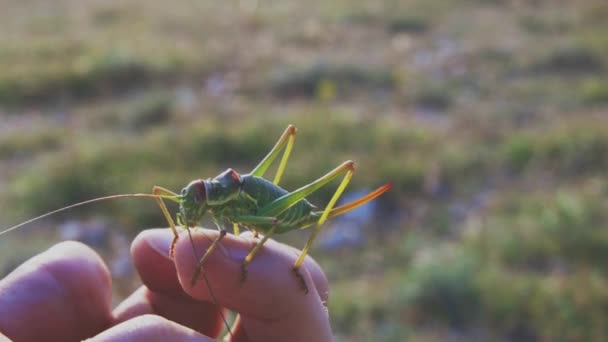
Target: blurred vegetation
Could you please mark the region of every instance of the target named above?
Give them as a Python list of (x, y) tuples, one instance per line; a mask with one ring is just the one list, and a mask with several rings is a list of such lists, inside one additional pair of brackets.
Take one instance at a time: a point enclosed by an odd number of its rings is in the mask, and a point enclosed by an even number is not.
[[(408, 1), (218, 2), (183, 1), (179, 5), (143, 0), (92, 2), (65, 0), (51, 3), (7, 1), (1, 13), (0, 52), (0, 202), (4, 211), (0, 226), (5, 227), (77, 201), (119, 193), (148, 192), (156, 184), (178, 191), (191, 179), (212, 177), (229, 166), (246, 173), (265, 155), (289, 122), (298, 126), (298, 137), (282, 186), (295, 190), (348, 159), (356, 160), (357, 170), (350, 189), (370, 189), (392, 180), (395, 188), (378, 200), (378, 208), (360, 244), (332, 249), (316, 248), (312, 253), (328, 274), (331, 290), (329, 310), (337, 341), (459, 341), (482, 340), (519, 341), (602, 341), (608, 339), (608, 273), (608, 115), (608, 5), (601, 0), (575, 2), (533, 1)], [(129, 251), (124, 242), (146, 227), (167, 225), (152, 200), (120, 199), (71, 210), (0, 238), (0, 269), (4, 275), (21, 262), (59, 239), (76, 238), (96, 246), (111, 266)], [(117, 300), (137, 285), (135, 273), (111, 267), (116, 276)], [(306, 231), (278, 238), (301, 247)], [(330, 187), (310, 198), (321, 205), (333, 194)]]

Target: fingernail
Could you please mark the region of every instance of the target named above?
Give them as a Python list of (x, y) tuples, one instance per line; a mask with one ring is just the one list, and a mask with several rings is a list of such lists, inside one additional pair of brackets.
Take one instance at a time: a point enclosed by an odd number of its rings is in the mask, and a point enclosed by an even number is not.
[(170, 250), (173, 239), (173, 235), (169, 230), (161, 232), (155, 232), (147, 237), (147, 241), (150, 247), (160, 254), (168, 259), (172, 260), (172, 257), (170, 255)]

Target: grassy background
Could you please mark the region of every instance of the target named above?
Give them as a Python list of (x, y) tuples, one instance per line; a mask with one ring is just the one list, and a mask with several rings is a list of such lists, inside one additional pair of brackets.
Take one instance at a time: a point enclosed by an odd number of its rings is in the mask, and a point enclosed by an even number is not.
[[(332, 248), (317, 247), (312, 253), (328, 273), (331, 289), (329, 311), (338, 341), (399, 340), (603, 341), (608, 337), (608, 275), (605, 270), (608, 253), (608, 6), (603, 0), (569, 2), (553, 0), (523, 1), (494, 0), (350, 2), (252, 0), (216, 2), (185, 1), (172, 5), (159, 1), (5, 1), (0, 15), (0, 183), (1, 226), (8, 226), (67, 204), (108, 194), (149, 191), (155, 184), (179, 191), (191, 179), (212, 177), (229, 166), (245, 173), (255, 166), (290, 122), (299, 127), (297, 142), (282, 185), (294, 190), (349, 158), (358, 162), (351, 190), (370, 189), (391, 180), (396, 186), (380, 200), (370, 220), (356, 229), (363, 234), (355, 243)], [(97, 204), (67, 212), (0, 238), (0, 273), (5, 274), (27, 258), (62, 239), (79, 239), (97, 248), (116, 275), (116, 301), (138, 285), (128, 258), (129, 240), (142, 228), (166, 225), (152, 200), (132, 199)], [(300, 247), (306, 236), (296, 233), (279, 238)], [(311, 199), (322, 204), (332, 195), (329, 188)], [(328, 232), (341, 228), (330, 223)]]

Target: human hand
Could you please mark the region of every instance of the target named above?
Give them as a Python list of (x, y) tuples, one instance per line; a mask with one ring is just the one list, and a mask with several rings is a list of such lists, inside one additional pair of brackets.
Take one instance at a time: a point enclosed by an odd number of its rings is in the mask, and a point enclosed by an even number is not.
[[(0, 282), (0, 341), (3, 334), (15, 341), (61, 340), (68, 341), (92, 337), (92, 341), (129, 341), (138, 340), (179, 341), (210, 341), (221, 333), (223, 325), (217, 306), (213, 304), (205, 282), (201, 279), (191, 288), (190, 281), (196, 265), (189, 239), (183, 233), (176, 245), (174, 261), (167, 255), (173, 235), (166, 229), (145, 230), (134, 240), (131, 250), (134, 262), (144, 284), (115, 308), (111, 310), (111, 284), (108, 270), (98, 255), (89, 248), (77, 242), (61, 243), (27, 261)], [(254, 243), (250, 234), (246, 233), (238, 237), (227, 235), (222, 241), (222, 247), (211, 253), (205, 264), (205, 271), (219, 304), (240, 314), (240, 319), (232, 329), (234, 341), (322, 341), (331, 340), (331, 331), (327, 312), (323, 304), (327, 299), (327, 282), (321, 268), (308, 256), (301, 270), (311, 291), (305, 295), (290, 269), (299, 251), (270, 239), (250, 264), (247, 281), (240, 284), (241, 262)], [(217, 235), (216, 231), (193, 232), (196, 247), (200, 255)]]

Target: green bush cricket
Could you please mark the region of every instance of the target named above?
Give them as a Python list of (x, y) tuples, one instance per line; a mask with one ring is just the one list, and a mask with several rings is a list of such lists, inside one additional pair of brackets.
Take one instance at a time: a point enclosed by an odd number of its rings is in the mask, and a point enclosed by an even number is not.
[[(308, 294), (308, 286), (299, 270), (311, 246), (325, 221), (329, 218), (343, 214), (375, 199), (391, 188), (392, 183), (388, 183), (356, 200), (335, 208), (336, 203), (350, 181), (354, 173), (354, 162), (347, 161), (318, 179), (292, 192), (285, 190), (278, 185), (282, 176), (295, 141), (296, 128), (290, 124), (272, 149), (256, 167), (248, 174), (241, 175), (232, 169), (228, 169), (216, 177), (204, 180), (200, 179), (190, 182), (179, 194), (155, 185), (151, 194), (122, 194), (97, 198), (71, 205), (42, 215), (7, 229), (0, 231), (1, 235), (31, 222), (67, 209), (94, 202), (123, 197), (150, 197), (155, 199), (162, 211), (174, 236), (170, 250), (170, 256), (174, 254), (174, 247), (179, 235), (177, 226), (187, 231), (191, 240), (190, 229), (199, 224), (205, 214), (209, 213), (220, 233), (200, 259), (190, 284), (194, 286), (201, 272), (208, 288), (209, 283), (202, 269), (207, 256), (215, 249), (227, 232), (223, 224), (232, 223), (234, 234), (238, 235), (241, 227), (253, 231), (255, 236), (262, 232), (262, 237), (243, 260), (242, 267), (241, 281), (245, 282), (247, 275), (247, 267), (264, 244), (271, 236), (314, 226), (313, 230), (299, 257), (293, 266), (293, 270), (303, 291)], [(342, 180), (326, 207), (320, 211), (305, 198), (342, 175)], [(271, 182), (263, 178), (266, 172), (282, 151), (283, 153), (274, 180)], [(162, 199), (170, 200), (179, 204), (179, 211), (176, 215), (176, 225)], [(222, 315), (229, 332), (230, 328)], [(210, 287), (211, 297), (215, 297)]]

